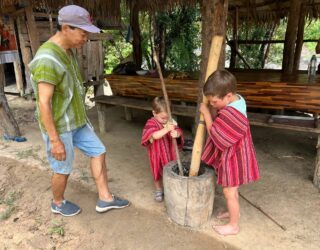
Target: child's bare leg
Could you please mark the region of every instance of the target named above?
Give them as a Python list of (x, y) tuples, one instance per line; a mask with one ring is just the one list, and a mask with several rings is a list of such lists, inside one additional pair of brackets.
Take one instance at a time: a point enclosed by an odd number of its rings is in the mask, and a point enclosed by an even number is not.
[(161, 190), (162, 191), (163, 190), (162, 177), (160, 177), (160, 179), (156, 181), (154, 181), (155, 189), (160, 191)]
[(227, 202), (227, 205), (230, 218), (229, 223), (225, 225), (219, 226), (214, 226), (214, 230), (218, 233), (225, 236), (237, 234), (239, 231), (239, 225), (240, 209), (238, 195), (238, 187), (226, 187), (222, 189)]
[(225, 211), (218, 213), (219, 214), (215, 217), (218, 219), (225, 219), (230, 217), (230, 216), (228, 211)]
[(163, 189), (162, 178), (158, 179), (160, 180), (154, 181), (154, 184), (156, 189), (154, 195), (154, 197), (155, 201), (160, 202), (164, 201), (163, 200)]

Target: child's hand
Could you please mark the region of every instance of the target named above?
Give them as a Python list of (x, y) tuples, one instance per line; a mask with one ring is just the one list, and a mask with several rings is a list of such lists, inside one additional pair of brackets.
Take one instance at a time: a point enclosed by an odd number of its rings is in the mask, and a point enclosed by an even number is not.
[(210, 116), (210, 111), (208, 105), (203, 103), (201, 103), (199, 109), (200, 112), (204, 115), (205, 115), (209, 114)]
[(170, 134), (172, 138), (176, 138), (180, 137), (180, 134), (178, 130), (174, 130), (170, 132)]

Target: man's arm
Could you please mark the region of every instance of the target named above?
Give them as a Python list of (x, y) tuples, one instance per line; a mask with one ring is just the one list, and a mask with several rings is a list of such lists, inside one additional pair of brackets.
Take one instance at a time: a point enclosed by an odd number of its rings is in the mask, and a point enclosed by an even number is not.
[(48, 134), (49, 140), (50, 138), (51, 148), (51, 153), (54, 158), (59, 161), (64, 161), (66, 158), (66, 154), (63, 142), (60, 139), (58, 132), (54, 123), (51, 105), (55, 86), (51, 84), (41, 82), (38, 84), (39, 96), (39, 108), (41, 120)]
[(316, 48), (315, 47), (316, 54), (320, 54), (320, 39), (317, 43)]

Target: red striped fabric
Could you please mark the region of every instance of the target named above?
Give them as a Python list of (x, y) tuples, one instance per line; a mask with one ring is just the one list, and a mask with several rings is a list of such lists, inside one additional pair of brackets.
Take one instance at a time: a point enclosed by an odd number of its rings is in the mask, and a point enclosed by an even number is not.
[[(155, 181), (159, 180), (162, 175), (163, 167), (169, 162), (176, 159), (176, 156), (173, 144), (172, 138), (169, 133), (162, 137), (161, 139), (155, 140), (151, 143), (150, 140), (155, 132), (163, 129), (163, 125), (154, 118), (150, 118), (146, 123), (142, 133), (142, 138), (141, 142), (142, 146), (146, 147), (148, 152), (149, 160), (152, 173)], [(177, 140), (179, 148), (181, 150), (184, 142), (183, 133), (181, 129), (177, 127), (176, 129), (180, 132), (181, 136)]]
[(210, 131), (210, 134), (207, 140), (202, 157), (202, 159), (205, 163), (214, 167), (217, 173), (217, 184), (227, 187), (233, 187), (249, 183), (258, 180), (260, 177), (258, 165), (252, 139), (248, 119), (239, 111), (232, 107), (226, 107), (219, 111), (218, 115), (214, 121)]

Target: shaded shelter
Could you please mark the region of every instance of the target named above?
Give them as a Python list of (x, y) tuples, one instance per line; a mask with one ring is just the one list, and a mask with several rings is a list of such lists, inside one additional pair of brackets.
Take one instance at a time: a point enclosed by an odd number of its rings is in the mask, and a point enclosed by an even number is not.
[[(204, 81), (209, 50), (212, 34), (219, 34), (225, 37), (228, 19), (233, 31), (233, 37), (228, 43), (231, 47), (231, 67), (242, 56), (238, 48), (240, 43), (252, 44), (256, 43), (267, 45), (274, 42), (268, 38), (262, 41), (240, 41), (237, 32), (239, 26), (244, 24), (248, 26), (261, 25), (268, 25), (272, 27), (283, 19), (287, 19), (286, 35), (284, 41), (276, 41), (284, 44), (282, 72), (290, 76), (297, 70), (303, 42), (303, 34), (304, 24), (307, 18), (318, 19), (320, 12), (320, 0), (278, 0), (274, 1), (268, 0), (215, 0), (211, 1), (201, 0), (126, 0), (126, 7), (131, 10), (130, 19), (133, 35), (134, 60), (137, 65), (141, 65), (142, 60), (141, 49), (141, 41), (139, 25), (139, 12), (144, 11), (154, 13), (160, 10), (166, 10), (181, 6), (200, 6), (202, 19), (202, 46), (200, 72), (199, 81), (192, 82), (192, 88), (196, 90), (198, 100), (201, 95), (201, 88)], [(40, 44), (49, 38), (55, 31), (55, 20), (58, 9), (66, 4), (74, 3), (87, 8), (95, 20), (103, 24), (105, 28), (112, 28), (121, 27), (121, 1), (115, 0), (94, 1), (82, 0), (67, 1), (59, 0), (5, 0), (0, 2), (0, 16), (8, 15), (14, 20), (19, 44), (19, 50), (21, 54), (21, 71), (24, 75), (25, 82), (23, 85), (26, 93), (30, 92), (29, 73), (27, 65), (31, 60)], [(281, 91), (286, 90), (285, 86), (289, 86), (289, 92), (293, 94), (292, 99), (286, 100), (272, 88), (280, 85), (272, 84), (272, 79), (264, 79), (270, 89), (268, 98), (263, 99), (263, 95), (259, 94), (259, 79), (253, 81), (248, 78), (244, 79), (246, 73), (241, 75), (241, 71), (238, 76), (245, 91), (261, 104), (252, 107), (265, 109), (271, 107), (270, 102), (274, 100), (278, 101), (275, 110), (281, 111), (288, 109), (301, 109), (303, 103), (298, 103), (300, 107), (295, 107), (294, 94), (298, 94), (290, 84), (294, 82), (303, 86), (308, 83), (299, 81), (299, 76), (294, 79), (281, 77), (274, 82), (283, 83), (280, 87)], [(90, 36), (88, 45), (77, 52), (79, 63), (82, 69), (84, 80), (88, 85), (98, 85), (104, 82), (103, 66), (104, 56), (102, 41), (111, 38), (106, 34), (99, 34)], [(294, 127), (300, 129), (298, 125), (290, 123), (287, 127), (282, 124), (276, 126), (268, 116), (262, 116), (260, 124), (284, 128)], [(319, 104), (318, 96), (315, 91), (306, 91), (306, 102)], [(314, 117), (311, 129), (318, 134), (318, 119), (319, 107), (312, 110)], [(320, 160), (318, 156), (317, 160), (314, 183), (320, 185)], [(131, 80), (126, 87), (127, 92), (121, 93), (122, 97), (131, 97), (129, 93), (135, 81)], [(182, 89), (183, 97), (176, 101), (185, 102), (188, 94)], [(101, 120), (103, 120), (103, 105), (98, 105)], [(219, 67), (224, 68), (225, 59), (222, 54)], [(140, 83), (148, 80), (140, 76)], [(170, 98), (174, 100), (175, 96), (169, 92)], [(198, 101), (193, 100), (192, 109)], [(123, 105), (127, 110), (133, 106)], [(128, 79), (124, 77), (114, 83)], [(251, 76), (254, 76), (255, 71), (250, 71)], [(302, 107), (302, 111), (311, 111)], [(113, 86), (120, 86), (118, 83)], [(186, 109), (191, 109), (188, 105)], [(145, 89), (141, 90), (145, 93)]]

